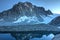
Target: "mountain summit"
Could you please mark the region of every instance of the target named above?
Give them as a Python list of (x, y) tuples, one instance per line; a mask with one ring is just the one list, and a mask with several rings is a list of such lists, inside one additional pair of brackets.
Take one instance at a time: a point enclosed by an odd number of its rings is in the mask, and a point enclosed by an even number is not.
[(20, 2), (16, 4), (10, 9), (5, 11), (4, 11), (0, 13), (0, 23), (2, 21), (7, 22), (11, 22), (15, 23), (22, 22), (20, 23), (31, 22), (29, 23), (33, 22), (34, 23), (39, 22), (43, 22), (44, 20), (43, 21), (43, 16), (45, 16), (45, 17), (49, 15), (52, 15), (52, 12), (49, 10), (46, 11), (43, 7), (38, 7), (29, 2)]

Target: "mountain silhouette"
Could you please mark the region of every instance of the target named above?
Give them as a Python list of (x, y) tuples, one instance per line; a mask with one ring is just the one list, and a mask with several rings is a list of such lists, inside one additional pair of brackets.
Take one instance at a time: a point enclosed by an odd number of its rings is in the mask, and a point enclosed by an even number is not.
[(52, 25), (55, 25), (60, 26), (60, 16), (59, 16), (55, 18), (48, 24)]
[[(11, 9), (6, 10), (0, 13), (0, 22), (4, 21), (3, 22), (14, 22), (20, 19), (22, 22), (25, 22), (25, 20), (28, 20), (29, 21), (30, 20), (32, 22), (33, 19), (33, 22), (35, 22), (34, 20), (42, 22), (43, 21), (44, 21), (43, 18), (42, 18), (43, 16), (48, 16), (48, 15), (51, 15), (54, 14), (50, 10), (45, 10), (45, 8), (44, 7), (38, 7), (29, 2), (20, 2), (14, 5)], [(22, 21), (24, 19), (24, 21)], [(31, 18), (32, 20), (30, 20)], [(24, 18), (24, 17), (26, 17)], [(22, 17), (23, 17), (23, 18)]]

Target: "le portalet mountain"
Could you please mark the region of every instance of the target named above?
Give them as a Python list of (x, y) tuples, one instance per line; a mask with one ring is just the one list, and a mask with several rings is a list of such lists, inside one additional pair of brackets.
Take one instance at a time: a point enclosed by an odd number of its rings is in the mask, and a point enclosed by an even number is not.
[[(49, 10), (44, 10), (46, 9), (42, 7), (38, 7), (29, 2), (20, 2), (16, 4), (11, 8), (12, 9), (6, 10), (0, 13), (0, 23), (1, 21), (6, 22), (11, 22), (16, 21), (20, 18), (24, 16), (27, 18), (25, 19), (23, 18), (25, 21), (22, 22), (24, 22), (31, 19), (33, 20), (35, 20), (35, 19), (41, 22), (44, 21), (42, 17), (45, 16), (46, 16), (54, 14)], [(30, 18), (30, 19), (26, 19), (28, 18)], [(31, 22), (32, 22), (32, 21), (31, 20)]]

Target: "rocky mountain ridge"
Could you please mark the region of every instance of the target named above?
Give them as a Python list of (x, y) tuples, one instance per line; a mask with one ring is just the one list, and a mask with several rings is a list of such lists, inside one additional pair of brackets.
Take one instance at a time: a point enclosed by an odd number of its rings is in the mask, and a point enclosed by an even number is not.
[[(30, 16), (35, 16), (39, 18), (41, 18), (40, 15), (45, 15), (46, 16), (52, 14), (52, 12), (50, 10), (46, 11), (45, 10), (43, 7), (38, 7), (34, 5), (31, 4), (33, 3), (26, 2), (22, 3), (24, 2), (19, 2), (19, 3), (14, 5), (11, 9), (4, 11), (1, 13), (0, 14), (0, 19), (3, 18), (4, 18), (5, 21), (11, 20), (10, 19), (13, 21), (15, 17), (17, 20), (18, 18), (19, 17), (24, 16), (24, 15), (29, 17)], [(11, 18), (12, 18), (13, 18), (12, 20)], [(8, 20), (6, 20), (6, 19), (7, 19)]]

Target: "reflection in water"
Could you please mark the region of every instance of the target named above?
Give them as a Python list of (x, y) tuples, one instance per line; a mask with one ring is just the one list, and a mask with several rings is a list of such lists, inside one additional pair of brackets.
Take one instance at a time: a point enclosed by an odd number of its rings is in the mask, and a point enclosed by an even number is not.
[(15, 40), (15, 38), (14, 38), (9, 34), (0, 34), (0, 40)]
[[(9, 34), (0, 34), (0, 40), (14, 40), (16, 39)], [(40, 38), (35, 38), (29, 40), (51, 40), (54, 36), (55, 35), (51, 34), (47, 36), (45, 35), (44, 35)]]
[(52, 34), (51, 34), (47, 36), (45, 35), (43, 35), (42, 38), (35, 38), (29, 40), (53, 40), (51, 39), (55, 36)]

